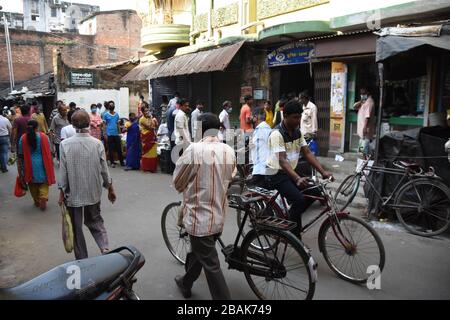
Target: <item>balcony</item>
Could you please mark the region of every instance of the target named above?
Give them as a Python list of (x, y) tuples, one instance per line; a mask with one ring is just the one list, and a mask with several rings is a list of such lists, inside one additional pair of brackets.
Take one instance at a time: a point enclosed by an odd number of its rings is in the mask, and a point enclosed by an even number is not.
[(160, 53), (166, 51), (172, 51), (179, 47), (189, 45), (189, 41), (190, 25), (192, 17), (190, 11), (162, 10), (158, 10), (143, 18), (143, 26), (141, 30), (141, 46), (153, 53)]

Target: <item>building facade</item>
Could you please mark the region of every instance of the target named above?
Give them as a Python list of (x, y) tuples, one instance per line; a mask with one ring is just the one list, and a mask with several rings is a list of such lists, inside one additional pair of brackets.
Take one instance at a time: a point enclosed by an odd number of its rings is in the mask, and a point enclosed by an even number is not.
[[(177, 90), (194, 101), (198, 99), (205, 101), (208, 110), (219, 113), (222, 100), (231, 100), (235, 106), (240, 106), (244, 94), (252, 93), (258, 106), (268, 99), (274, 104), (284, 94), (293, 93), (297, 95), (304, 90), (308, 90), (319, 111), (319, 127), (318, 140), (321, 155), (357, 151), (359, 138), (356, 133), (357, 115), (352, 107), (359, 99), (359, 90), (363, 87), (369, 87), (378, 107), (380, 100), (380, 75), (385, 78), (383, 84), (385, 105), (381, 114), (380, 134), (394, 130), (405, 130), (429, 125), (429, 114), (436, 112), (445, 112), (449, 107), (445, 96), (448, 60), (446, 51), (426, 50), (418, 55), (405, 53), (408, 59), (398, 59), (408, 64), (386, 61), (384, 73), (380, 74), (379, 65), (376, 60), (378, 35), (374, 33), (385, 27), (390, 27), (413, 22), (424, 25), (450, 19), (450, 3), (442, 0), (383, 0), (379, 1), (359, 0), (290, 0), (282, 1), (260, 0), (215, 0), (207, 1), (195, 0), (190, 7), (192, 19), (189, 37), (189, 46), (184, 46), (180, 37), (176, 51), (165, 49), (162, 44), (172, 37), (162, 32), (154, 37), (143, 39), (143, 46), (148, 42), (160, 50), (130, 74), (128, 78), (148, 79), (156, 106), (162, 94), (170, 95)], [(205, 60), (209, 68), (185, 68), (183, 63), (204, 56), (203, 51), (221, 50), (240, 42), (244, 44), (224, 63)], [(232, 118), (236, 125), (239, 111), (239, 107), (233, 109)], [(164, 30), (168, 30), (170, 19), (164, 21)], [(401, 107), (399, 100), (408, 100)], [(418, 68), (407, 68), (413, 64)], [(149, 1), (152, 7), (156, 1)]]

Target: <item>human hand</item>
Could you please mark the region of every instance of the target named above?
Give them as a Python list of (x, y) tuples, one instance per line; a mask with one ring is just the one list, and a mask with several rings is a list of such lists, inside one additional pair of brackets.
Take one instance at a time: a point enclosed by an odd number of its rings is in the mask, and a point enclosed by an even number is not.
[(60, 192), (58, 203), (59, 206), (63, 206), (62, 205), (64, 201), (64, 193), (61, 189)]
[(308, 187), (308, 183), (307, 178), (305, 178), (299, 177), (296, 182), (296, 185), (301, 188), (305, 188)]
[(323, 180), (324, 179), (331, 179), (331, 181), (334, 181), (334, 178), (332, 173), (326, 171), (322, 173)]
[(109, 201), (113, 204), (115, 202), (117, 198), (114, 190), (112, 186), (112, 184), (108, 189), (108, 197)]

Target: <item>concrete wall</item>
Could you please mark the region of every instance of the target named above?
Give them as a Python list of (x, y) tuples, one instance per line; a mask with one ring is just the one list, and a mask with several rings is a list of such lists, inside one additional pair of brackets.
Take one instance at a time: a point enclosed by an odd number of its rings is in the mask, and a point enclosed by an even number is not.
[(115, 102), (116, 107), (115, 111), (119, 113), (120, 117), (124, 117), (128, 118), (129, 112), (129, 89), (125, 87), (118, 90), (83, 89), (69, 89), (65, 92), (58, 92), (57, 100), (62, 100), (66, 103), (75, 102), (78, 106), (89, 110), (92, 103), (99, 103), (103, 104), (104, 101), (109, 101), (111, 100)]

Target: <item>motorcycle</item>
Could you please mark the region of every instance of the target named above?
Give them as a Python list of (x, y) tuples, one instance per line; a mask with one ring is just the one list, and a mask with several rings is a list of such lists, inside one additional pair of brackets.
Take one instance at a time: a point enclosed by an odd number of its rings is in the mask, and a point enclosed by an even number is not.
[(133, 284), (137, 281), (135, 276), (145, 263), (145, 258), (137, 249), (131, 246), (127, 246), (118, 248), (103, 255), (95, 257), (79, 260), (69, 262), (58, 266), (21, 285), (11, 288), (0, 289), (0, 300), (141, 300), (133, 290)]

